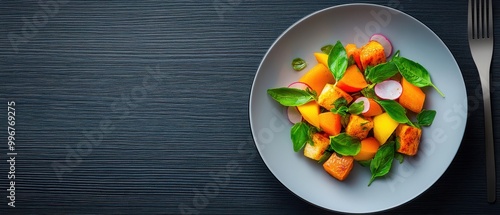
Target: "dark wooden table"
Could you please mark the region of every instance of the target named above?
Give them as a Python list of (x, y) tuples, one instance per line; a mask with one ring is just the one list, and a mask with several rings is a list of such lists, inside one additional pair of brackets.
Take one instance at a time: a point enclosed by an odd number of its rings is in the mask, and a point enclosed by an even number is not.
[[(270, 172), (259, 156), (251, 136), (248, 113), (249, 93), (255, 73), (265, 53), (278, 36), (292, 24), (310, 13), (331, 6), (351, 2), (342, 0), (318, 1), (293, 0), (281, 1), (248, 0), (172, 1), (147, 0), (141, 1), (70, 1), (43, 0), (39, 1), (1, 1), (0, 10), (0, 102), (3, 106), (0, 137), (0, 214), (330, 214), (334, 213), (307, 203), (287, 190)], [(481, 92), (476, 68), (470, 55), (467, 38), (467, 2), (374, 0), (366, 2), (396, 7), (425, 23), (445, 42), (455, 57), (463, 73), (469, 98), (469, 115), (466, 131), (459, 151), (448, 170), (431, 188), (413, 200), (387, 212), (400, 213), (438, 214), (451, 212), (489, 214), (500, 214), (500, 203), (488, 204), (486, 200), (486, 186)], [(8, 207), (9, 172), (7, 129), (8, 101), (14, 101), (16, 114), (15, 153), (15, 208)], [(500, 95), (497, 90), (500, 85), (500, 46), (496, 43), (492, 68), (492, 97), (494, 122), (500, 121)], [(496, 41), (500, 41), (500, 2), (494, 2)], [(500, 145), (497, 144), (497, 175), (500, 180)], [(500, 143), (500, 126), (494, 126), (496, 143)]]

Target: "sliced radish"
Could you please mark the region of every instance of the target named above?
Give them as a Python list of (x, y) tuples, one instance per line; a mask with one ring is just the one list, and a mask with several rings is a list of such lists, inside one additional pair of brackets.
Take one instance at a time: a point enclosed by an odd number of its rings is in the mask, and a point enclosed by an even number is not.
[(287, 109), (287, 114), (289, 121), (293, 124), (297, 123), (302, 121), (302, 116), (296, 107), (292, 106), (289, 106)]
[(402, 93), (402, 86), (398, 81), (392, 80), (386, 80), (382, 82), (375, 85), (374, 90), (376, 95), (381, 98), (384, 99), (390, 100), (394, 100), (400, 97)]
[(392, 53), (393, 48), (391, 43), (389, 39), (383, 35), (381, 34), (373, 34), (370, 38), (370, 40), (373, 40), (378, 42), (383, 46), (386, 57), (389, 57)]
[(363, 102), (363, 106), (364, 108), (362, 112), (360, 113), (364, 113), (368, 112), (369, 108), (370, 110), (370, 103), (368, 98), (364, 97), (360, 97), (354, 101), (354, 103)]
[(294, 88), (298, 89), (305, 90), (308, 88), (310, 88), (310, 86), (303, 82), (295, 82), (291, 83), (288, 87), (289, 88)]

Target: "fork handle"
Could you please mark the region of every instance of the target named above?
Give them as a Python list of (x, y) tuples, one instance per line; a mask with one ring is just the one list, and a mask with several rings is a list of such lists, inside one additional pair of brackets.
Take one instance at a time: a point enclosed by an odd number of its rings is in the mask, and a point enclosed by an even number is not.
[(491, 103), (490, 94), (489, 80), (485, 81), (481, 84), (483, 93), (484, 109), (485, 133), (486, 166), (487, 186), (487, 196), (488, 202), (492, 203), (495, 202), (496, 196), (496, 181), (495, 170), (494, 143), (492, 123)]

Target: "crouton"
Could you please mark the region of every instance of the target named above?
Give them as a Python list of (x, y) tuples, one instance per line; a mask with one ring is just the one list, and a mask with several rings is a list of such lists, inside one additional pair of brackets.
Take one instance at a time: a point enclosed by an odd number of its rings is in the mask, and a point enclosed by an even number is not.
[(332, 176), (340, 181), (342, 181), (346, 179), (353, 167), (354, 160), (352, 156), (339, 156), (335, 153), (333, 153), (330, 157), (323, 165), (324, 170), (330, 174)]
[(344, 97), (349, 104), (353, 99), (350, 95), (332, 84), (326, 84), (318, 98), (318, 104), (328, 110), (332, 110), (335, 106), (333, 104), (336, 100), (342, 97)]
[(399, 148), (396, 150), (400, 153), (411, 156), (415, 155), (417, 153), (420, 141), (421, 135), (422, 130), (416, 127), (407, 125), (405, 124), (400, 124), (396, 130), (396, 136), (399, 142)]
[(368, 135), (369, 131), (373, 128), (374, 123), (371, 117), (364, 117), (356, 115), (355, 116), (354, 114), (350, 116), (350, 119), (348, 124), (346, 128), (346, 134), (351, 135), (349, 136), (355, 137), (361, 140), (361, 139), (365, 139)]
[(312, 138), (313, 143), (312, 145), (308, 143), (305, 145), (304, 152), (304, 156), (305, 156), (314, 160), (319, 160), (329, 146), (330, 144), (330, 139), (327, 137), (319, 133), (313, 133)]

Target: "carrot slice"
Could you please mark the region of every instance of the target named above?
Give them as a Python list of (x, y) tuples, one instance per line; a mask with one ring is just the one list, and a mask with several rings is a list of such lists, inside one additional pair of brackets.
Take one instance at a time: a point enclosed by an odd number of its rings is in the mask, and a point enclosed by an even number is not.
[(383, 113), (383, 111), (381, 107), (374, 99), (368, 98), (369, 102), (369, 110), (366, 112), (362, 114), (362, 115), (366, 117), (375, 116)]
[(405, 80), (407, 79), (402, 78), (401, 83), (403, 91), (400, 97), (399, 98), (399, 103), (404, 107), (415, 113), (420, 113), (423, 107), (425, 100), (426, 95), (425, 94), (419, 87), (415, 86), (407, 81)]

